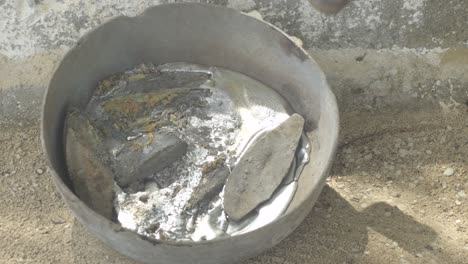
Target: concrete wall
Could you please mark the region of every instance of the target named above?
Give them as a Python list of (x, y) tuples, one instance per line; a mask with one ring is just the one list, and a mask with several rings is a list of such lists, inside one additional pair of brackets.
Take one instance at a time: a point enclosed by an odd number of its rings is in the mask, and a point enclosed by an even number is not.
[[(205, 2), (231, 7), (243, 11), (258, 11), (265, 19), (289, 33), (302, 39), (306, 48), (323, 68), (338, 99), (342, 111), (392, 111), (404, 109), (420, 109), (437, 107), (445, 111), (466, 111), (468, 103), (468, 18), (468, 1), (462, 0), (441, 1), (437, 0), (354, 0), (337, 16), (324, 16), (312, 9), (306, 0), (201, 0)], [(17, 123), (19, 118), (26, 122), (37, 121), (42, 94), (55, 67), (63, 55), (84, 33), (111, 18), (120, 15), (135, 16), (150, 6), (174, 1), (166, 0), (154, 0), (140, 1), (114, 0), (93, 1), (79, 0), (0, 0), (0, 114), (0, 123), (11, 122)]]

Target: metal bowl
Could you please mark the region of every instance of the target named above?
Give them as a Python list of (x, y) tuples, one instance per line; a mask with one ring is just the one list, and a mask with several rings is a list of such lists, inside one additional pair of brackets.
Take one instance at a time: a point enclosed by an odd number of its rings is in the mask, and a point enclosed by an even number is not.
[[(311, 210), (323, 187), (335, 153), (339, 126), (338, 112), (335, 98), (328, 86), (324, 75), (314, 60), (284, 33), (274, 26), (231, 9), (210, 5), (185, 3), (161, 5), (150, 8), (137, 17), (118, 17), (102, 25), (83, 37), (61, 62), (51, 80), (44, 102), (42, 120), (42, 141), (56, 187), (78, 220), (100, 239), (124, 255), (145, 263), (201, 263), (205, 264), (233, 263), (256, 255), (280, 242), (299, 225)], [(151, 240), (140, 236), (101, 216), (89, 208), (73, 193), (64, 160), (63, 128), (65, 116), (70, 106), (84, 108), (91, 96), (98, 80), (117, 72), (121, 72), (143, 62), (151, 62), (156, 65), (172, 62), (186, 62), (221, 67), (245, 74), (276, 90), (288, 101), (294, 110), (306, 119), (306, 132), (312, 142), (311, 159), (299, 180), (297, 192), (287, 212), (275, 221), (259, 229), (237, 236), (201, 242), (175, 242)]]

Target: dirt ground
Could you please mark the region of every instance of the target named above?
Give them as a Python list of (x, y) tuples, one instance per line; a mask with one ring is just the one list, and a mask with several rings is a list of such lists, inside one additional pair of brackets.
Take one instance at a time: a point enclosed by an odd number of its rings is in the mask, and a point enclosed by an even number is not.
[[(445, 114), (437, 112), (380, 114), (370, 113), (345, 113), (341, 115), (342, 130), (338, 154), (329, 180), (313, 211), (304, 222), (292, 235), (277, 246), (262, 255), (248, 261), (243, 264), (284, 263), (450, 263), (467, 263), (468, 255), (468, 112), (465, 106), (458, 114)], [(73, 217), (55, 191), (41, 151), (38, 126), (1, 127), (0, 135), (0, 263), (136, 263), (112, 250), (88, 233)]]

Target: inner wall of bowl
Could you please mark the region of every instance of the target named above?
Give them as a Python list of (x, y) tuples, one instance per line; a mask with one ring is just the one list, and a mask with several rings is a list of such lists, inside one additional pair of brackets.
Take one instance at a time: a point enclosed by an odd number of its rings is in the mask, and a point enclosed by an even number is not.
[[(242, 73), (256, 79), (279, 92), (290, 104), (294, 110), (306, 119), (306, 128), (309, 132), (317, 128), (320, 121), (322, 90), (328, 91), (323, 75), (317, 65), (299, 48), (289, 39), (270, 25), (228, 9), (219, 9), (204, 5), (190, 4), (174, 8), (169, 5), (156, 7), (148, 10), (141, 16), (134, 18), (120, 17), (109, 22), (87, 35), (66, 55), (53, 77), (45, 100), (43, 120), (43, 133), (44, 145), (52, 166), (62, 180), (69, 186), (63, 152), (63, 125), (66, 112), (70, 106), (84, 107), (92, 94), (98, 80), (114, 73), (123, 71), (143, 62), (151, 62), (156, 65), (171, 62), (187, 62), (221, 67)], [(307, 177), (323, 174), (323, 167), (328, 161), (318, 153), (320, 146), (312, 156), (317, 158), (315, 165), (306, 167)], [(308, 196), (305, 188), (305, 193), (300, 192), (297, 201), (302, 201)], [(327, 147), (321, 151), (330, 152)], [(316, 185), (316, 181), (309, 188)]]

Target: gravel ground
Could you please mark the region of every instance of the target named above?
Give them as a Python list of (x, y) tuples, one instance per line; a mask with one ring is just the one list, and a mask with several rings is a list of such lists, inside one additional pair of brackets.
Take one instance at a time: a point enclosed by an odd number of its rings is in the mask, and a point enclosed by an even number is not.
[[(287, 239), (266, 253), (243, 263), (248, 264), (283, 263), (465, 263), (468, 258), (468, 113), (466, 107), (458, 113), (420, 112), (383, 114), (367, 113), (342, 113), (342, 131), (338, 153), (330, 178), (313, 211), (300, 227)], [(39, 130), (37, 126), (1, 127), (0, 132), (0, 246), (0, 263), (136, 263), (115, 252), (88, 233), (73, 217), (56, 192), (49, 176), (40, 147)]]

